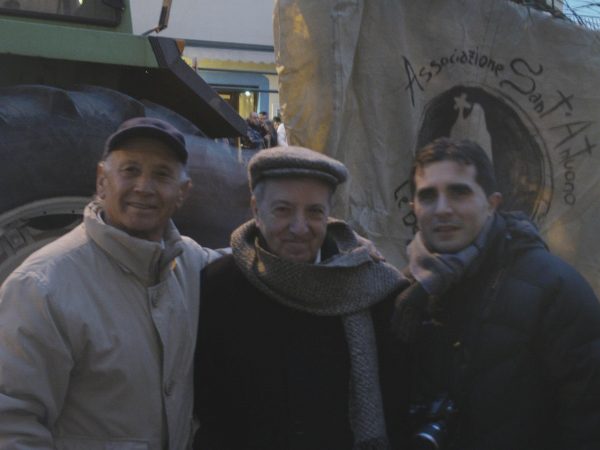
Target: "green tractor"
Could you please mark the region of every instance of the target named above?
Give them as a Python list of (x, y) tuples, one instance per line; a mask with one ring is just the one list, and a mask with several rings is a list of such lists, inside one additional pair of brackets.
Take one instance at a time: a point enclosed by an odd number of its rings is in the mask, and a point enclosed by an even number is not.
[[(123, 121), (136, 115), (164, 118), (185, 133), (190, 152), (190, 172), (195, 186), (186, 204), (175, 220), (181, 231), (207, 247), (227, 246), (229, 232), (249, 217), (249, 195), (244, 168), (231, 147), (214, 142), (216, 138), (235, 138), (246, 133), (246, 122), (204, 82), (183, 60), (177, 40), (162, 37), (133, 35), (129, 2), (125, 0), (0, 0), (0, 283), (30, 253), (73, 228), (80, 222), (83, 208), (95, 192), (95, 167), (103, 149), (103, 141)], [(170, 1), (165, 1), (158, 30), (166, 25)]]

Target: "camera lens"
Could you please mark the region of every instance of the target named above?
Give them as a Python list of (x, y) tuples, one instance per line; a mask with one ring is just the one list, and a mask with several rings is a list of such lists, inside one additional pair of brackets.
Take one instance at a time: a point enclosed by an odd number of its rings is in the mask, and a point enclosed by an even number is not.
[(442, 447), (446, 432), (446, 427), (442, 421), (425, 424), (419, 431), (413, 435), (412, 450), (440, 450)]

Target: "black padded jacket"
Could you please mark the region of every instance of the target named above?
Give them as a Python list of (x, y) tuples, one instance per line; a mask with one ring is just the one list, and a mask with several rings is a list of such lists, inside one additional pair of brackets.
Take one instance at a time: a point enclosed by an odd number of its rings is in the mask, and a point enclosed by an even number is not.
[[(511, 214), (497, 214), (483, 258), (472, 272), (439, 299), (426, 298), (428, 312), (420, 324), (411, 356), (412, 384), (411, 393), (413, 405), (428, 405), (435, 399), (446, 396), (454, 402), (457, 412), (442, 419), (449, 425), (450, 433), (446, 448), (465, 450), (585, 450), (600, 449), (600, 304), (587, 282), (569, 265), (549, 252), (531, 225)], [(425, 291), (415, 282), (406, 295), (426, 296)], [(429, 420), (421, 413), (414, 416), (415, 427)]]

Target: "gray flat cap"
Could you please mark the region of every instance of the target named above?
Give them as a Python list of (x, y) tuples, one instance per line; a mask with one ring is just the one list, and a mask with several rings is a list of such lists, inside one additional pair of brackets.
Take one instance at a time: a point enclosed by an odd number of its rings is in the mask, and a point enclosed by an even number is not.
[(347, 169), (341, 162), (317, 152), (306, 148), (294, 146), (276, 147), (263, 150), (254, 155), (250, 161), (248, 167), (250, 186), (252, 191), (260, 181), (269, 178), (304, 177), (323, 180), (334, 188), (345, 181), (348, 175)]

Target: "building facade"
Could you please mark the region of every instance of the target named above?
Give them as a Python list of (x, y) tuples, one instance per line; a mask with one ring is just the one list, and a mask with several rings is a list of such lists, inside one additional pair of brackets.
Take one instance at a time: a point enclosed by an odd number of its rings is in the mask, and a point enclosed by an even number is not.
[[(278, 82), (274, 64), (273, 33), (272, 23), (274, 0), (225, 0), (221, 1), (197, 0), (172, 0), (168, 27), (159, 34), (185, 40), (184, 59), (244, 118), (254, 111), (266, 111), (271, 118), (279, 112)], [(156, 27), (160, 17), (163, 0), (131, 0), (134, 33), (141, 34)]]

